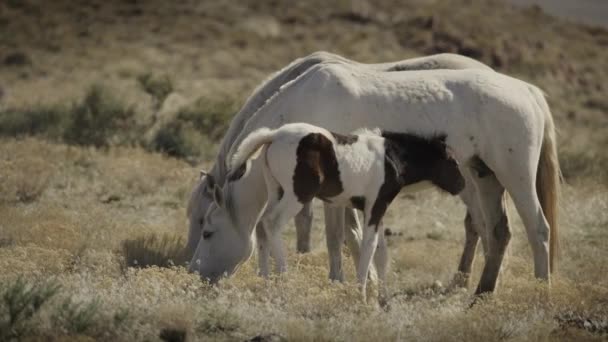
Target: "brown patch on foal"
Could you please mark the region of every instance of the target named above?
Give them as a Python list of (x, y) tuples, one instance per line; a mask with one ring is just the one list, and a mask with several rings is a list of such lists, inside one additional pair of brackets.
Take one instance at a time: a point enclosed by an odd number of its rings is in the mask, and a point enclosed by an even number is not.
[(294, 192), (300, 203), (309, 203), (315, 196), (324, 199), (335, 197), (343, 191), (343, 187), (340, 178), (340, 174), (333, 144), (327, 137), (320, 133), (311, 133), (301, 139), (296, 152), (297, 162), (293, 178), (293, 186)]

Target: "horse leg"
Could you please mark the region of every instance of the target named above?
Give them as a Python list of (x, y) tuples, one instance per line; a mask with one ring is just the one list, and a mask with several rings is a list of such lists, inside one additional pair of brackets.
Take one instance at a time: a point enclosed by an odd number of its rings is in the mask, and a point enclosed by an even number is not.
[(326, 204), (324, 206), (324, 215), (326, 226), (326, 240), (328, 252), (330, 269), (329, 274), (329, 279), (342, 282), (343, 281), (342, 260), (342, 245), (344, 242), (344, 217), (345, 213), (343, 208), (332, 207)]
[(262, 222), (261, 222), (256, 225), (256, 239), (258, 250), (258, 255), (259, 275), (265, 278), (269, 276), (269, 262), (270, 252), (269, 245), (266, 234), (264, 226)]
[(536, 190), (536, 175), (530, 174), (525, 177), (516, 177), (517, 171), (505, 178), (505, 184), (520, 216), (526, 229), (528, 240), (532, 249), (534, 260), (535, 277), (544, 280), (549, 281), (549, 236), (550, 228), (542, 209)]
[[(466, 215), (464, 220), (465, 232), (465, 239), (463, 251), (460, 260), (457, 273), (455, 274), (449, 287), (450, 288), (468, 288), (470, 276), (480, 235), (479, 233), (479, 229), (483, 229), (483, 220), (479, 218), (479, 215), (472, 214), (477, 210), (475, 198), (476, 195), (472, 180), (467, 180), (467, 185), (460, 195), (461, 198), (467, 207)], [(484, 239), (484, 246), (486, 240)], [(484, 251), (488, 248), (486, 247)]]
[(297, 243), (296, 249), (298, 253), (306, 253), (310, 252), (311, 248), (311, 231), (313, 219), (313, 212), (311, 203), (306, 203), (303, 208), (295, 217), (295, 223), (297, 238)]
[[(508, 223), (508, 218), (506, 212), (506, 199), (504, 195), (505, 189), (492, 172), (486, 173), (478, 173), (469, 167), (466, 171), (476, 190), (478, 207), (481, 212), (485, 226), (485, 237), (487, 244), (485, 252), (486, 258), (484, 267), (481, 278), (475, 293), (478, 295), (484, 293), (494, 291), (506, 249), (510, 240), (511, 235)], [(476, 164), (483, 161), (477, 160)]]

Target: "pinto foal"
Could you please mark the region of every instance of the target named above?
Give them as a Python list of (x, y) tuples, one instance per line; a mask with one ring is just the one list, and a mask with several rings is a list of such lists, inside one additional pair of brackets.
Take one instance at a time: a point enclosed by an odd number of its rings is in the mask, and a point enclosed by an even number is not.
[[(262, 128), (249, 135), (240, 145), (232, 160), (229, 179), (238, 179), (246, 172), (249, 159), (261, 148), (265, 160), (263, 172), (268, 193), (268, 203), (261, 219), (266, 231), (267, 241), (279, 272), (286, 271), (286, 262), (280, 234), (281, 228), (315, 197), (332, 204), (352, 207), (363, 211), (365, 224), (360, 258), (357, 270), (357, 277), (364, 294), (368, 271), (378, 243), (385, 243), (381, 232), (382, 220), (387, 208), (402, 188), (422, 182), (428, 182), (453, 195), (458, 194), (465, 184), (456, 162), (447, 151), (444, 136), (426, 138), (410, 134), (364, 130), (352, 135), (341, 135), (306, 123), (291, 123), (274, 130)], [(379, 277), (383, 281), (386, 272), (387, 254), (377, 256)], [(267, 255), (260, 255), (260, 263), (262, 276), (268, 274)], [(219, 197), (221, 192), (214, 191)]]

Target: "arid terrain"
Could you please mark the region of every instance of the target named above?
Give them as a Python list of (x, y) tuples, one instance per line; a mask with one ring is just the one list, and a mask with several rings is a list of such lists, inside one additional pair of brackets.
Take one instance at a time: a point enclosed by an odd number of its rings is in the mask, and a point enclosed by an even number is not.
[[(431, 1), (237, 1), (69, 1), (1, 0), (0, 5), (0, 340), (108, 340), (115, 341), (154, 340), (355, 341), (386, 340), (470, 341), (485, 340), (606, 340), (608, 336), (608, 119), (608, 30), (553, 18), (538, 8), (516, 7), (499, 1), (481, 0)], [(345, 284), (329, 282), (321, 210), (316, 210), (312, 253), (296, 255), (294, 227), (286, 229), (290, 269), (286, 275), (266, 280), (257, 277), (253, 258), (233, 277), (213, 287), (185, 271), (183, 246), (187, 231), (186, 203), (200, 168), (211, 166), (217, 145), (235, 113), (258, 83), (292, 60), (318, 50), (331, 51), (362, 62), (383, 62), (440, 52), (455, 52), (474, 57), (503, 72), (536, 84), (546, 92), (558, 127), (559, 154), (564, 178), (560, 207), (561, 253), (548, 298), (545, 285), (534, 280), (531, 254), (521, 222), (512, 205), (509, 209), (513, 236), (496, 294), (469, 308), (474, 288), (446, 292), (457, 265), (464, 239), (464, 207), (458, 199), (433, 191), (401, 196), (387, 212), (391, 263), (388, 285), (390, 296), (387, 307), (361, 303), (354, 280), (354, 270), (347, 250)], [(479, 249), (472, 284), (478, 280), (483, 258)]]

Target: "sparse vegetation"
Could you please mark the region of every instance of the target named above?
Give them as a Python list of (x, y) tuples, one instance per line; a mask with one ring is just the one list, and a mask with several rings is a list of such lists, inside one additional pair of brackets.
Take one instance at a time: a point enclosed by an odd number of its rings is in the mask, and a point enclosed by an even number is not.
[[(607, 31), (555, 20), (536, 9), (515, 9), (493, 0), (336, 2), (309, 1), (293, 3), (259, 2), (138, 1), (73, 3), (65, 0), (45, 1), (0, 1), (0, 267), (0, 340), (250, 340), (254, 341), (331, 340), (462, 340), (606, 340), (608, 316), (608, 249), (608, 158), (606, 132)], [(396, 60), (439, 51), (455, 51), (482, 59), (499, 70), (536, 83), (547, 92), (559, 132), (560, 158), (566, 180), (561, 207), (562, 253), (547, 302), (546, 287), (533, 279), (531, 252), (514, 206), (508, 205), (513, 235), (497, 292), (468, 309), (473, 289), (449, 291), (441, 284), (449, 284), (462, 249), (464, 208), (458, 200), (433, 191), (400, 197), (385, 218), (392, 262), (388, 281), (389, 301), (384, 309), (361, 303), (354, 280), (353, 262), (345, 251), (346, 284), (327, 281), (327, 260), (320, 213), (314, 218), (313, 251), (303, 256), (295, 253), (295, 229), (286, 228), (290, 270), (286, 275), (265, 280), (258, 277), (254, 259), (244, 263), (235, 276), (212, 287), (184, 269), (188, 259), (183, 249), (187, 228), (184, 208), (201, 163), (207, 166), (233, 115), (259, 81), (292, 60), (316, 50), (329, 50), (363, 62)], [(484, 258), (479, 250), (470, 282), (477, 282)]]

